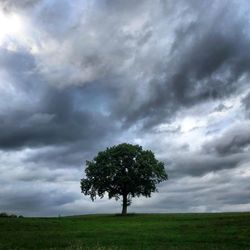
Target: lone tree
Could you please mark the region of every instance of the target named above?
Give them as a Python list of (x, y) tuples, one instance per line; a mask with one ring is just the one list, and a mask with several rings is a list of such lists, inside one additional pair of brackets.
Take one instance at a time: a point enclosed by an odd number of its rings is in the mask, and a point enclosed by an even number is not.
[(117, 200), (122, 197), (122, 215), (127, 215), (127, 208), (131, 203), (132, 197), (143, 195), (143, 196), (150, 197), (152, 192), (157, 191), (156, 184), (160, 183), (168, 178), (164, 168), (164, 164), (156, 159), (152, 151), (147, 150), (143, 150), (141, 146), (124, 143), (106, 149), (106, 150), (98, 153), (96, 157), (91, 161), (86, 162), (87, 166), (85, 170), (86, 178), (81, 179), (81, 190), (84, 195), (89, 195), (93, 201), (98, 196), (103, 199), (105, 193), (107, 192), (109, 199), (114, 198)]

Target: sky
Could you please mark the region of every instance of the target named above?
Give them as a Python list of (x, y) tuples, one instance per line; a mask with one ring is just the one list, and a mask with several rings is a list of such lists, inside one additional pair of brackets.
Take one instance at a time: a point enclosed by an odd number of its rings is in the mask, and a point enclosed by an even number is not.
[(7, 212), (27, 216), (52, 216), (97, 213), (120, 213), (121, 202), (105, 198), (94, 201), (80, 193), (80, 179), (84, 177), (85, 162), (107, 147), (125, 142), (139, 145), (154, 152), (157, 159), (164, 162), (169, 179), (158, 186), (158, 193), (154, 193), (151, 198), (140, 197), (133, 200), (128, 212), (153, 213), (189, 212), (225, 212), (250, 210), (250, 19), (250, 2), (246, 0), (213, 0), (209, 1), (191, 0), (142, 0), (138, 1), (126, 0), (0, 0), (0, 200), (0, 212)]

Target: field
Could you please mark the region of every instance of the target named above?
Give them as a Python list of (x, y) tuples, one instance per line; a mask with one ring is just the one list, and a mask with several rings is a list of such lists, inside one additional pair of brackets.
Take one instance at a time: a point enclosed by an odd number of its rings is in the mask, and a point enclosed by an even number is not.
[(0, 218), (0, 249), (94, 249), (98, 250), (115, 249), (171, 249), (175, 250), (184, 249), (243, 249), (250, 249), (250, 213), (225, 213), (221, 214), (137, 214), (124, 217), (113, 215), (91, 215), (67, 217), (55, 218)]

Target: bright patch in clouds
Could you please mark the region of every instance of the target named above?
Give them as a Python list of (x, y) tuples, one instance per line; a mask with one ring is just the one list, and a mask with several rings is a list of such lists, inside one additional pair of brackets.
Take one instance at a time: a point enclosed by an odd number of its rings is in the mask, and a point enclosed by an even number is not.
[(7, 43), (8, 45), (9, 40), (18, 38), (18, 36), (21, 36), (23, 31), (23, 26), (22, 21), (19, 15), (14, 13), (10, 13), (6, 14), (0, 10), (0, 46), (1, 46), (5, 43)]
[(198, 120), (194, 119), (196, 118), (189, 117), (187, 117), (182, 121), (181, 126), (181, 131), (184, 133), (188, 132), (193, 129), (197, 127), (198, 125)]

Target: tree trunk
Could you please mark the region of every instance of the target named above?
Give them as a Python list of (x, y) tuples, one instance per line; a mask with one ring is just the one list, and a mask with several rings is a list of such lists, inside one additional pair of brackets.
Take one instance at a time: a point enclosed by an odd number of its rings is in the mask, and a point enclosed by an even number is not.
[(127, 204), (128, 206), (127, 202), (128, 204), (127, 199), (127, 195), (123, 195), (123, 199), (122, 210), (122, 214), (123, 216), (127, 214)]

